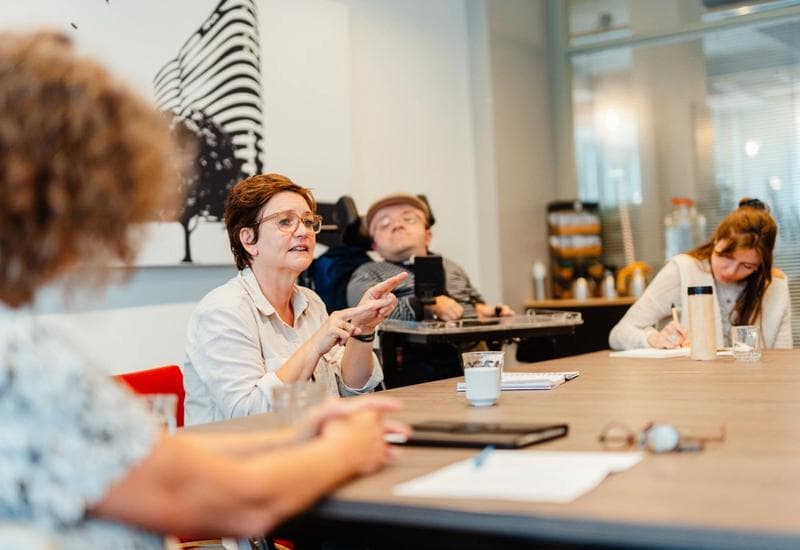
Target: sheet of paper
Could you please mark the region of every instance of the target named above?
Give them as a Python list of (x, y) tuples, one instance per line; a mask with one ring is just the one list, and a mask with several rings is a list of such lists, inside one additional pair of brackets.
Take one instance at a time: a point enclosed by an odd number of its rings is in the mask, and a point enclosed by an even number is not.
[(394, 489), (395, 495), (421, 497), (488, 499), (563, 503), (570, 502), (595, 488), (610, 474), (624, 471), (638, 463), (644, 455), (640, 452), (557, 452), (535, 451), (495, 451), (484, 458), (480, 466), (476, 466), (473, 459), (461, 461), (407, 482), (397, 485)]
[[(609, 353), (609, 357), (624, 358), (659, 358), (682, 357), (689, 357), (691, 352), (691, 348), (686, 347), (682, 348), (668, 349), (646, 348), (642, 348), (620, 351), (613, 351)], [(731, 348), (723, 348), (716, 351), (717, 356), (733, 356)]]
[[(571, 371), (567, 372), (503, 372), (501, 380), (501, 390), (507, 391), (516, 390), (544, 390), (551, 389), (567, 381), (569, 381), (579, 376), (580, 371)], [(465, 382), (458, 382), (456, 388), (457, 392), (462, 392), (466, 391), (466, 386)]]
[(690, 348), (685, 348), (666, 349), (648, 348), (640, 348), (621, 351), (613, 351), (609, 353), (609, 357), (624, 358), (659, 358), (682, 357), (688, 357), (690, 354)]

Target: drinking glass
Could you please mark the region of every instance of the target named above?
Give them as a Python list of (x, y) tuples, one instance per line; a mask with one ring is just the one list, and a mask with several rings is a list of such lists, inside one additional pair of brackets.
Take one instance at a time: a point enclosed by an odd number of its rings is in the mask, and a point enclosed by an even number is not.
[(471, 406), (482, 407), (494, 405), (500, 396), (501, 387), (502, 369), (504, 361), (504, 351), (481, 351), (462, 353), (466, 390), (466, 397)]
[(175, 394), (148, 394), (142, 396), (146, 403), (151, 413), (156, 417), (163, 428), (170, 434), (174, 434), (177, 428), (177, 416), (178, 396)]
[(326, 395), (323, 385), (310, 381), (283, 384), (272, 388), (272, 411), (278, 415), (282, 424), (287, 425), (292, 424), (301, 418), (307, 409), (323, 401)]
[(737, 361), (748, 362), (755, 362), (761, 360), (762, 351), (762, 347), (759, 328), (754, 325), (742, 325), (731, 327), (731, 339), (733, 356)]

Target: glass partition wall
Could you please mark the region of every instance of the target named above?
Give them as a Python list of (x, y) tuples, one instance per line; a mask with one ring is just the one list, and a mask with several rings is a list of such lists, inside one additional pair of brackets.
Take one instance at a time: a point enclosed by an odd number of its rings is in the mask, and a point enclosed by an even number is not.
[(791, 288), (795, 344), (800, 345), (800, 1), (732, 2), (721, 0), (572, 0), (550, 3), (550, 8), (566, 10), (562, 42), (571, 93), (570, 116), (562, 120), (572, 120), (577, 193), (580, 199), (599, 203), (603, 213), (605, 262), (621, 266), (636, 260), (646, 261), (656, 272), (665, 262), (665, 218), (671, 211), (671, 197), (693, 198), (710, 231), (745, 196), (763, 199), (771, 208), (780, 229), (774, 264), (788, 274)]

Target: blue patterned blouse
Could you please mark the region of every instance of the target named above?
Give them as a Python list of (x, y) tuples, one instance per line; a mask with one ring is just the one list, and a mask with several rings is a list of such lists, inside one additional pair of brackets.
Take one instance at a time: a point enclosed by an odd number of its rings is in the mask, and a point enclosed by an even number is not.
[(104, 370), (90, 364), (68, 343), (38, 323), (28, 312), (11, 310), (0, 303), (0, 523), (7, 521), (30, 526), (53, 537), (61, 549), (105, 548), (122, 549), (164, 549), (163, 538), (119, 523), (86, 517), (87, 508), (102, 499), (112, 484), (149, 453), (159, 435), (159, 427), (142, 403), (112, 380)]

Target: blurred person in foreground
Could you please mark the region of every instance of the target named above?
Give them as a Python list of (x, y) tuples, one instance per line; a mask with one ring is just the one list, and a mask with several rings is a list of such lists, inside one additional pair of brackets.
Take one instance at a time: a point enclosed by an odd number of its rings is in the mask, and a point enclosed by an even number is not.
[(287, 384), (312, 380), (331, 396), (348, 396), (370, 392), (383, 380), (383, 373), (373, 351), (374, 333), (378, 324), (391, 314), (397, 301), (391, 290), (408, 276), (403, 272), (365, 288), (355, 306), (328, 315), (324, 303), (314, 291), (296, 284), (299, 276), (313, 261), (317, 232), (321, 230), (322, 220), (316, 213), (316, 203), (310, 191), (279, 174), (254, 175), (238, 183), (230, 190), (225, 207), (225, 222), (239, 274), (201, 299), (189, 322), (184, 377), (187, 423), (192, 424), (267, 412), (273, 409), (272, 389)]
[(687, 287), (692, 286), (713, 286), (717, 348), (730, 347), (731, 325), (759, 325), (765, 348), (791, 348), (793, 344), (788, 280), (783, 272), (773, 267), (773, 253), (777, 235), (777, 226), (766, 205), (758, 199), (743, 198), (739, 203), (738, 208), (728, 214), (717, 227), (712, 238), (704, 244), (686, 253), (676, 255), (659, 272), (641, 296), (608, 335), (611, 349), (660, 348), (673, 348), (689, 346), (688, 317), (676, 324), (672, 318), (672, 304), (687, 313)]
[(244, 434), (165, 433), (143, 403), (83, 356), (66, 339), (39, 324), (31, 307), (42, 287), (77, 271), (82, 283), (104, 281), (109, 272), (99, 267), (117, 261), (130, 266), (136, 250), (128, 237), (132, 224), (148, 221), (156, 211), (176, 205), (174, 161), (168, 130), (153, 110), (113, 80), (105, 70), (73, 53), (67, 38), (54, 34), (0, 34), (0, 423), (0, 521), (31, 528), (53, 538), (61, 548), (164, 548), (163, 533), (221, 536), (260, 536), (349, 478), (378, 470), (393, 454), (382, 438), (387, 430), (408, 433), (404, 425), (384, 420), (383, 414), (399, 407), (395, 400), (374, 398), (328, 401), (293, 428)]

